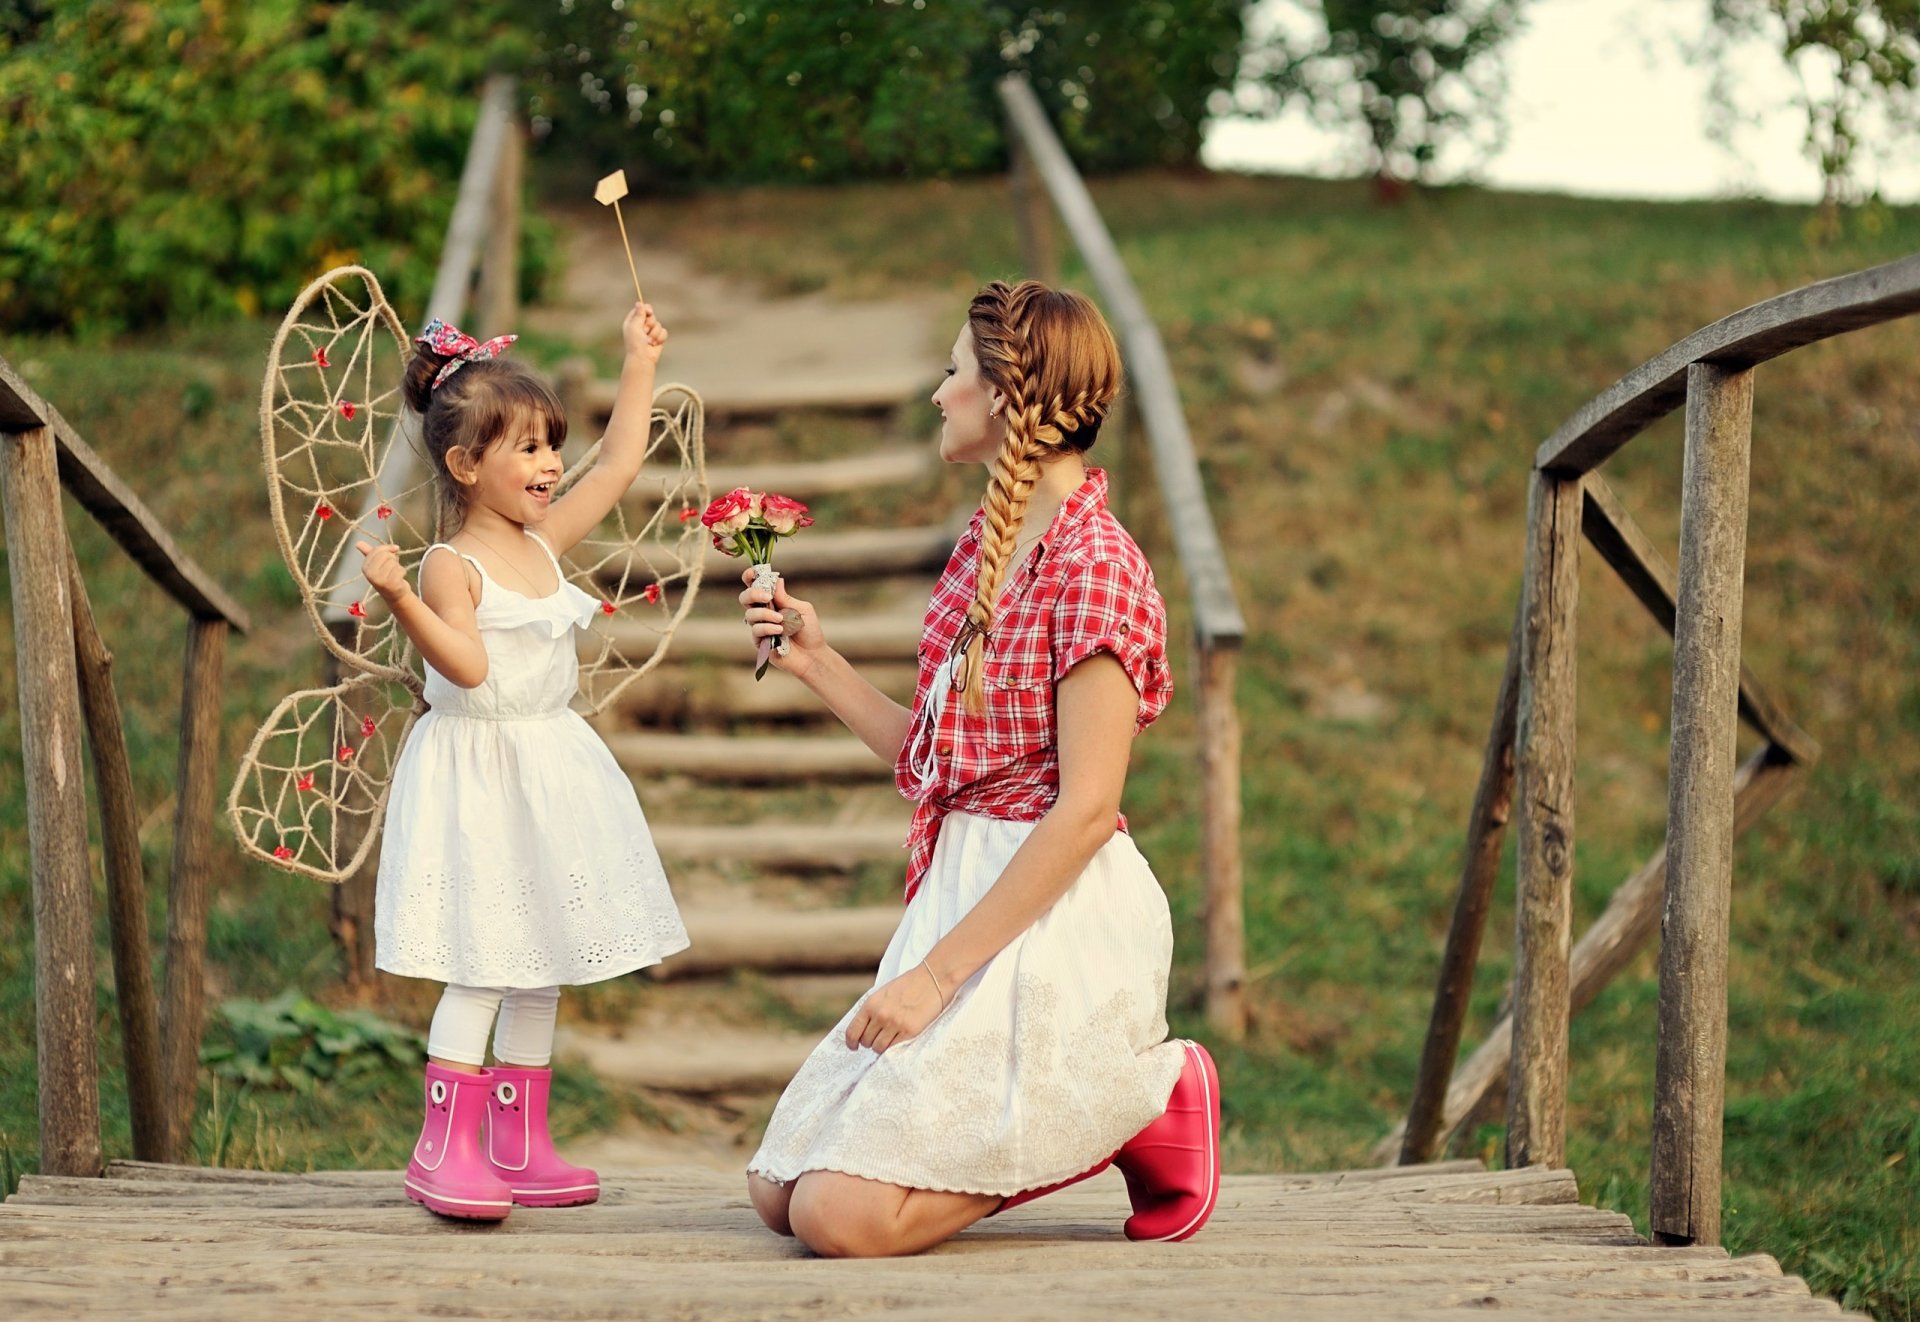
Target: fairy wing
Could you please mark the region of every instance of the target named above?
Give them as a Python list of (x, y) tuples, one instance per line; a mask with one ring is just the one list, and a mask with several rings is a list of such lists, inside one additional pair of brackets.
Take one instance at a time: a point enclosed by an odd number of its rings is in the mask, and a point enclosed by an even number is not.
[[(704, 456), (704, 402), (692, 388), (672, 383), (659, 389), (654, 397), (647, 453), (640, 478), (597, 528), (571, 550), (564, 563), (570, 581), (603, 602), (603, 613), (581, 646), (580, 695), (574, 706), (591, 716), (609, 706), (625, 688), (664, 660), (675, 631), (691, 609), (703, 576), (707, 538), (698, 516), (708, 500)], [(560, 495), (591, 468), (600, 451), (597, 443), (562, 477)]]
[(332, 687), (295, 692), (282, 700), (255, 735), (243, 758), (228, 799), (229, 820), (245, 854), (323, 881), (340, 882), (355, 873), (368, 857), (385, 812), (394, 766), (406, 736), (423, 708), (412, 688), (375, 674), (360, 674)]
[(417, 418), (405, 406), (399, 389), (411, 345), (402, 324), (370, 270), (352, 265), (329, 271), (309, 284), (296, 300), (273, 341), (263, 386), (260, 415), (271, 519), (279, 547), (322, 644), (350, 668), (420, 690), (409, 641), (362, 576), (357, 541), (397, 544), (409, 575), (433, 538), (436, 516), (432, 474), (416, 463), (402, 426), (417, 427)]

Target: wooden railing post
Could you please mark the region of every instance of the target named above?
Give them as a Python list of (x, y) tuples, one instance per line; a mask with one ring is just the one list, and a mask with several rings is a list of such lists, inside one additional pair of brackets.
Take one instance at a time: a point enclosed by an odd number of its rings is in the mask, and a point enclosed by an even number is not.
[(190, 623), (183, 681), (179, 752), (176, 776), (176, 811), (168, 909), (168, 944), (162, 1024), (163, 1071), (167, 1101), (169, 1161), (182, 1161), (190, 1150), (197, 1093), (199, 1051), (204, 1001), (212, 821), (215, 798), (224, 651), (229, 629), (225, 619), (194, 618)]
[(515, 332), (519, 309), (519, 265), (522, 221), (521, 206), (524, 172), (524, 132), (517, 124), (509, 123), (503, 136), (494, 183), (490, 222), (487, 228), (480, 268), (480, 282), (476, 294), (478, 334), (489, 336)]
[(1437, 980), (1434, 1006), (1422, 1053), (1398, 1163), (1414, 1164), (1435, 1160), (1445, 1117), (1445, 1103), (1461, 1038), (1512, 804), (1515, 770), (1514, 745), (1518, 702), (1522, 617), (1517, 608), (1489, 736), (1470, 814), (1466, 847), (1455, 907)]
[(1197, 706), (1203, 787), (1203, 863), (1206, 878), (1205, 945), (1206, 981), (1206, 1018), (1211, 1029), (1231, 1040), (1242, 1038), (1246, 1029), (1245, 956), (1240, 828), (1241, 808), (1241, 735), (1235, 696), (1238, 644), (1210, 644), (1203, 638), (1199, 644), (1200, 672)]
[(169, 1155), (168, 1128), (147, 914), (147, 893), (139, 835), (139, 819), (122, 716), (112, 677), (112, 657), (98, 631), (79, 565), (68, 545), (68, 576), (77, 671), (97, 787), (107, 888), (115, 993), (121, 1027), (134, 1155), (138, 1161), (166, 1161)]
[(12, 602), (32, 886), (40, 1161), (44, 1174), (97, 1177), (102, 1170), (96, 1035), (94, 955), (80, 707), (68, 586), (68, 554), (53, 429), (37, 425), (22, 431), (0, 431), (0, 481)]
[(1009, 120), (1006, 133), (1009, 162), (1009, 192), (1025, 270), (1028, 277), (1056, 287), (1060, 280), (1058, 252), (1048, 200), (1029, 151), (1015, 125)]
[(1752, 373), (1698, 362), (1688, 370), (1679, 581), (1674, 648), (1666, 900), (1661, 930), (1660, 1009), (1651, 1158), (1651, 1228), (1657, 1241), (1676, 1244), (1718, 1244), (1726, 1041), (1728, 932), (1734, 826), (1734, 785), (1753, 380)]
[(1506, 1164), (1511, 1168), (1564, 1162), (1570, 1007), (1569, 971), (1574, 853), (1575, 648), (1582, 491), (1580, 478), (1535, 471), (1530, 489), (1516, 733), (1517, 867), (1513, 1021), (1515, 1029), (1509, 1084)]

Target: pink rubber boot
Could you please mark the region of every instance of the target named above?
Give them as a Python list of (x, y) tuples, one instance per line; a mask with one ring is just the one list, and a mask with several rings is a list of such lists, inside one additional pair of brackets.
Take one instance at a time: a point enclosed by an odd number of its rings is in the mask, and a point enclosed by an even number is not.
[(1218, 1075), (1213, 1060), (1205, 1048), (1191, 1041), (1182, 1043), (1188, 1056), (1183, 1071), (1173, 1090), (1165, 1112), (1122, 1147), (1113, 1159), (1126, 1177), (1134, 1212), (1123, 1229), (1130, 1240), (1179, 1241), (1193, 1235), (1207, 1222), (1217, 1202), (1220, 1179), (1219, 1144), (1221, 1109)]
[(530, 1207), (564, 1207), (594, 1203), (600, 1194), (596, 1172), (569, 1164), (556, 1157), (549, 1130), (548, 1106), (552, 1075), (550, 1069), (495, 1065), (490, 1071), (492, 1086), (487, 1105), (487, 1154), (493, 1175), (509, 1184), (512, 1203)]
[(424, 1125), (405, 1174), (406, 1197), (445, 1217), (497, 1221), (508, 1216), (513, 1203), (508, 1186), (494, 1173), (481, 1149), (481, 1133), (492, 1075), (458, 1071), (429, 1061), (426, 1068)]
[(1109, 1156), (1082, 1173), (1052, 1184), (1022, 1191), (1006, 1198), (989, 1216), (995, 1215), (1096, 1176), (1113, 1164), (1115, 1157)]

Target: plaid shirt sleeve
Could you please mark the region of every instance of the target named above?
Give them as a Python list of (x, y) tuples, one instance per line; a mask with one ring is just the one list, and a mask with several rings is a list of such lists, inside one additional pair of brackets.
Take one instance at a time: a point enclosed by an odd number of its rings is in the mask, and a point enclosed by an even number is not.
[(1090, 554), (1076, 557), (1067, 569), (1051, 619), (1053, 678), (1057, 684), (1075, 664), (1104, 651), (1120, 661), (1140, 697), (1135, 732), (1143, 729), (1163, 712), (1171, 697), (1171, 676), (1166, 653), (1166, 618), (1164, 602), (1142, 557), (1134, 554)]

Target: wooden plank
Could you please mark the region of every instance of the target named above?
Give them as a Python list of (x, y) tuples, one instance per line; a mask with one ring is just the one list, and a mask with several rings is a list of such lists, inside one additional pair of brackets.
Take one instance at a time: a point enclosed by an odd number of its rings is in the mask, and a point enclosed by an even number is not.
[(1029, 277), (1050, 285), (1058, 285), (1061, 279), (1058, 247), (1042, 183), (1017, 125), (1010, 120), (1006, 137), (1009, 161), (1008, 181), (1010, 202), (1022, 254), (1023, 268)]
[(223, 620), (196, 619), (190, 625), (183, 681), (180, 744), (176, 777), (176, 809), (168, 908), (167, 957), (161, 1031), (168, 1156), (177, 1159), (190, 1150), (196, 1098), (206, 979), (205, 972), (215, 781), (220, 751), (220, 711), (227, 626)]
[(1522, 616), (1517, 605), (1505, 664), (1469, 818), (1466, 847), (1454, 909), (1437, 979), (1433, 1010), (1423, 1048), (1398, 1160), (1403, 1166), (1429, 1161), (1438, 1153), (1446, 1096), (1463, 1032), (1475, 972), (1511, 809), (1515, 773), (1514, 748), (1518, 703)]
[(1537, 450), (1535, 467), (1568, 476), (1589, 473), (1640, 432), (1684, 402), (1688, 369), (1692, 364), (1710, 362), (1729, 370), (1746, 369), (1811, 343), (1920, 312), (1920, 254), (1813, 284), (1749, 307), (1706, 326), (1634, 369), (1575, 413)]
[(907, 821), (901, 820), (841, 825), (821, 825), (783, 821), (765, 821), (749, 827), (727, 826), (656, 825), (652, 832), (656, 846), (669, 862), (694, 863), (734, 862), (762, 867), (828, 871), (853, 869), (863, 863), (899, 859), (903, 863)]
[[(909, 487), (933, 477), (941, 467), (937, 450), (930, 445), (891, 445), (863, 454), (827, 460), (707, 466), (708, 489), (717, 494), (743, 486), (752, 490), (776, 492), (804, 500), (875, 489)], [(662, 466), (645, 466), (626, 497), (636, 504), (657, 504), (681, 484), (679, 469)], [(803, 538), (782, 551), (794, 549), (809, 539)], [(954, 538), (946, 538), (949, 551)]]
[(557, 1054), (584, 1059), (600, 1079), (621, 1086), (694, 1094), (776, 1093), (785, 1087), (821, 1039), (822, 1034), (739, 1029), (712, 1024), (697, 1036), (676, 1036), (673, 1051), (662, 1051), (651, 1034), (612, 1036), (575, 1029), (562, 1029), (555, 1043)]
[(1563, 1163), (1570, 1007), (1568, 974), (1574, 857), (1575, 674), (1581, 484), (1536, 472), (1530, 490), (1516, 734), (1516, 794), (1518, 802), (1514, 1024), (1515, 1044), (1509, 1079), (1507, 1165)]
[(1197, 704), (1203, 815), (1203, 865), (1205, 872), (1205, 938), (1206, 1018), (1211, 1030), (1229, 1040), (1240, 1040), (1246, 1029), (1244, 912), (1241, 841), (1241, 734), (1235, 694), (1238, 639), (1212, 644), (1203, 637), (1199, 642), (1200, 665)]
[[(1625, 968), (1658, 930), (1668, 859), (1664, 844), (1613, 893), (1606, 908), (1576, 944), (1570, 960), (1570, 1009), (1575, 1013), (1586, 1007)], [(1512, 1018), (1503, 1016), (1472, 1056), (1456, 1071), (1446, 1096), (1436, 1150), (1454, 1140), (1481, 1104), (1505, 1083), (1511, 1058)], [(1800, 769), (1787, 755), (1763, 748), (1750, 757), (1735, 776), (1736, 833), (1744, 833), (1771, 809), (1799, 778)], [(1389, 1161), (1403, 1148), (1404, 1126), (1393, 1130), (1371, 1153), (1375, 1160)]]
[(892, 781), (894, 766), (881, 761), (857, 738), (849, 736), (788, 737), (731, 735), (665, 734), (632, 731), (606, 734), (605, 740), (621, 767), (637, 777), (664, 774), (684, 775), (704, 780), (752, 784), (834, 781)]
[[(876, 370), (854, 363), (837, 374), (822, 373), (804, 377), (756, 377), (744, 375), (722, 383), (691, 383), (699, 388), (708, 418), (769, 415), (795, 411), (825, 411), (849, 413), (883, 413), (923, 398), (933, 385), (935, 379), (919, 369), (895, 370), (883, 366)], [(598, 378), (590, 383), (586, 392), (588, 415), (597, 427), (609, 418), (618, 393), (618, 379)]]
[[(937, 526), (867, 529), (809, 534), (779, 548), (775, 564), (783, 575), (795, 581), (829, 578), (874, 578), (898, 574), (934, 574), (946, 566), (960, 532), (955, 527)], [(704, 567), (710, 591), (730, 597), (737, 596), (746, 562), (708, 547)], [(655, 572), (637, 551), (624, 558), (610, 558), (598, 571), (600, 581), (610, 583), (624, 579), (644, 584)]]
[[(1675, 578), (1670, 565), (1625, 508), (1611, 488), (1597, 473), (1585, 479), (1586, 500), (1583, 509), (1583, 529), (1589, 542), (1615, 570), (1627, 586), (1671, 636), (1675, 627)], [(1740, 718), (1797, 762), (1810, 766), (1819, 758), (1819, 744), (1788, 717), (1783, 708), (1761, 687), (1743, 661), (1739, 669), (1738, 696)]]
[(1111, 319), (1129, 369), (1131, 394), (1154, 455), (1159, 487), (1183, 570), (1198, 633), (1210, 646), (1243, 638), (1245, 627), (1194, 454), (1192, 442), (1165, 347), (1093, 201), (1024, 76), (1011, 74), (997, 85), (1013, 136), (1020, 139), (1081, 255)]
[[(782, 671), (771, 670), (758, 682), (749, 669), (676, 664), (684, 655), (675, 650), (668, 661), (628, 687), (618, 698), (614, 709), (621, 718), (663, 723), (826, 717), (827, 709), (817, 696)], [(903, 705), (911, 701), (918, 673), (917, 662), (869, 662), (862, 665), (860, 674)], [(610, 734), (615, 729), (603, 714), (602, 730)]]
[(146, 1160), (167, 1156), (166, 1118), (160, 1056), (157, 1002), (150, 955), (146, 884), (139, 835), (140, 816), (134, 790), (122, 716), (112, 676), (113, 658), (99, 633), (78, 561), (68, 544), (67, 557), (76, 669), (98, 794), (116, 1003), (121, 1030), (134, 1154)]
[(1660, 1007), (1652, 1145), (1650, 1226), (1662, 1242), (1715, 1243), (1719, 1240), (1723, 1104), (1726, 1053), (1727, 953), (1735, 815), (1733, 776), (1735, 762), (1753, 386), (1752, 372), (1698, 364), (1689, 369), (1677, 619), (1675, 634), (1668, 838), (1669, 867), (1661, 934)]
[(518, 331), (522, 211), (521, 201), (524, 183), (524, 131), (509, 119), (500, 142), (499, 159), (495, 169), (489, 219), (479, 262), (479, 284), (475, 295), (477, 335), (485, 338)]
[(901, 920), (902, 907), (893, 905), (808, 911), (758, 909), (741, 911), (684, 908), (681, 915), (690, 937), (690, 948), (651, 968), (652, 975), (661, 980), (745, 968), (794, 971), (857, 971), (869, 973), (876, 969)]
[(98, 1175), (102, 1159), (94, 1014), (94, 953), (80, 706), (69, 585), (69, 562), (53, 429), (45, 427), (0, 434), (0, 481), (15, 638), (15, 662), (32, 894), (38, 1118), (41, 1169), (58, 1175)]
[(38, 396), (4, 357), (0, 357), (0, 434), (46, 427), (56, 444), (59, 481), (125, 551), (172, 598), (198, 618), (222, 618), (243, 634), (250, 626), (248, 614), (195, 561), (179, 548), (159, 520), (47, 401)]
[[(891, 611), (883, 614), (844, 615), (833, 619), (826, 625), (831, 645), (843, 655), (856, 660), (916, 661), (923, 632), (923, 613)], [(677, 660), (706, 659), (751, 662), (755, 643), (736, 610), (734, 614), (718, 618), (688, 618), (681, 623), (671, 640), (671, 655)], [(652, 648), (656, 633), (650, 626), (618, 618), (602, 627), (626, 655), (645, 655)], [(579, 646), (582, 658), (597, 656), (600, 643), (595, 631), (580, 634)]]

